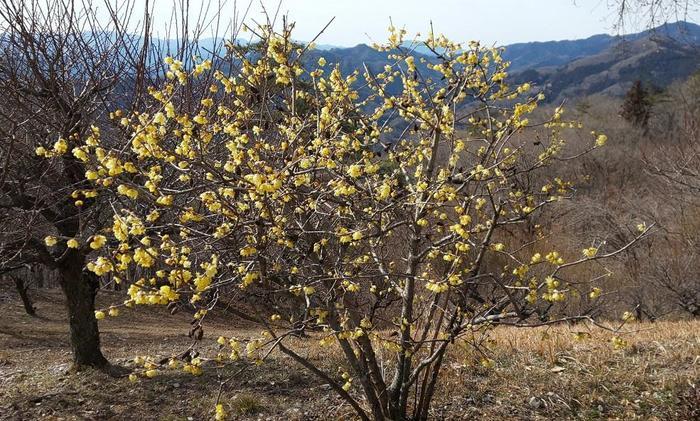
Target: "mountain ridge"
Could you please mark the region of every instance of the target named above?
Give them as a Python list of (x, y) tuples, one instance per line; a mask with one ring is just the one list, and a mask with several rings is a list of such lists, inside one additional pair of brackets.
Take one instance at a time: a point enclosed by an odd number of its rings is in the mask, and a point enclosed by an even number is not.
[[(544, 92), (549, 101), (558, 101), (565, 97), (598, 94), (622, 96), (635, 80), (642, 80), (646, 85), (662, 89), (677, 80), (684, 79), (700, 70), (700, 26), (690, 22), (678, 21), (637, 33), (622, 36), (599, 34), (576, 40), (540, 41), (517, 43), (504, 46), (503, 58), (510, 62), (509, 72), (514, 83), (530, 82)], [(373, 73), (381, 72), (386, 64), (390, 63), (387, 52), (380, 52), (361, 42), (353, 47), (338, 47), (330, 45), (322, 45), (312, 50), (307, 51), (305, 61), (312, 68), (321, 56), (330, 64), (338, 64), (345, 75), (365, 66)], [(434, 61), (428, 48), (413, 45), (414, 53)], [(206, 54), (207, 50), (214, 50), (213, 42), (201, 40), (199, 51)], [(393, 93), (398, 93), (400, 87), (397, 82), (392, 88)], [(248, 44), (246, 40), (236, 40), (240, 45)], [(170, 47), (172, 42), (166, 42), (162, 45)], [(420, 65), (421, 71), (426, 66)]]
[(511, 61), (511, 71), (537, 67), (560, 66), (579, 58), (599, 53), (608, 48), (627, 42), (633, 42), (640, 39), (657, 37), (670, 38), (682, 44), (700, 44), (700, 26), (689, 22), (679, 21), (680, 22), (669, 23), (641, 32), (624, 35), (597, 34), (583, 39), (550, 41), (541, 41), (517, 43), (504, 46), (505, 50), (504, 58)]
[[(545, 92), (548, 99), (554, 101), (566, 97), (597, 94), (622, 96), (635, 80), (641, 80), (647, 85), (662, 89), (677, 80), (685, 79), (700, 70), (700, 26), (689, 22), (680, 21), (663, 25), (642, 32), (620, 36), (598, 34), (584, 39), (519, 43), (504, 46), (503, 58), (511, 63), (509, 70), (515, 83), (531, 82)], [(366, 66), (372, 71), (379, 71), (388, 62), (387, 53), (377, 52), (365, 44), (359, 44), (353, 47), (311, 51), (310, 63), (322, 56), (330, 63), (338, 63), (344, 73)], [(417, 55), (425, 52), (416, 47)]]

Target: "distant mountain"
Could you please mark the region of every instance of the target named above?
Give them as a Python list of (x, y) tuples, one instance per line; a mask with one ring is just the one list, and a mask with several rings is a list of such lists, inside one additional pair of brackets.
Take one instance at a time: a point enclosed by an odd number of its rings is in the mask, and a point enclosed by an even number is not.
[[(667, 87), (673, 81), (686, 78), (700, 70), (700, 26), (686, 22), (676, 22), (638, 33), (623, 36), (599, 35), (579, 40), (520, 43), (505, 46), (504, 58), (511, 62), (510, 72), (515, 81), (522, 82), (526, 81), (533, 82), (545, 91), (549, 100), (557, 100), (564, 96), (570, 97), (600, 93), (617, 96), (622, 95), (636, 79), (659, 88)], [(363, 43), (354, 47), (312, 51), (307, 59), (311, 64), (322, 56), (330, 63), (339, 63), (344, 74), (357, 69), (362, 69), (364, 63), (373, 72), (381, 71), (389, 61), (387, 53), (376, 51)], [(418, 55), (423, 54), (430, 60), (431, 55), (427, 49), (418, 47), (415, 51)]]
[(363, 71), (363, 65), (366, 65), (371, 72), (376, 73), (383, 71), (384, 66), (390, 62), (388, 57), (389, 53), (378, 51), (364, 44), (360, 44), (349, 48), (334, 48), (327, 50), (313, 50), (308, 53), (307, 60), (311, 62), (317, 61), (319, 57), (324, 57), (329, 64), (339, 64), (343, 74), (348, 74), (355, 70)]
[[(519, 43), (505, 46), (504, 58), (511, 62), (510, 71), (513, 82), (531, 82), (539, 89), (544, 91), (548, 99), (552, 101), (592, 94), (623, 95), (635, 80), (642, 80), (645, 84), (659, 88), (664, 88), (674, 81), (686, 78), (700, 70), (700, 26), (686, 22), (676, 22), (638, 33), (623, 36), (597, 35), (585, 39), (542, 42)], [(343, 73), (348, 74), (356, 70), (364, 71), (364, 65), (373, 73), (380, 73), (390, 62), (389, 53), (377, 51), (363, 43), (353, 47), (341, 48), (330, 45), (321, 45), (307, 52), (305, 59), (307, 67), (313, 67), (321, 56), (330, 64), (339, 64)], [(209, 39), (200, 40), (196, 54), (206, 57), (224, 46)], [(415, 54), (435, 63), (435, 56), (425, 46), (412, 46)], [(175, 41), (158, 40), (162, 53), (177, 51), (179, 47)], [(394, 94), (399, 93), (401, 87), (398, 81), (388, 87), (389, 93)], [(423, 64), (417, 63), (422, 72), (432, 74)], [(238, 40), (238, 44), (245, 45), (246, 40)], [(366, 87), (360, 93), (367, 93)]]
[(556, 65), (549, 65), (554, 59), (539, 66), (523, 67), (512, 75), (517, 82), (529, 81), (541, 86), (552, 101), (584, 95), (599, 94), (622, 96), (636, 80), (642, 80), (646, 85), (658, 88), (664, 88), (676, 80), (685, 79), (700, 70), (700, 26), (684, 23), (664, 26), (655, 30), (620, 38), (613, 38), (607, 48), (600, 49), (584, 40), (571, 42), (582, 43), (581, 51), (589, 52), (567, 62)]
[(511, 71), (516, 71), (534, 68), (549, 67), (555, 67), (563, 65), (575, 59), (596, 54), (610, 47), (614, 42), (614, 37), (607, 35), (596, 35), (589, 38), (581, 40), (574, 40), (539, 42), (519, 43), (505, 46), (505, 51), (502, 57), (511, 62)]
[[(350, 75), (354, 70), (359, 70), (361, 75), (365, 70), (365, 65), (371, 74), (377, 74), (384, 71), (385, 66), (396, 61), (388, 59), (392, 52), (388, 52), (378, 51), (368, 45), (360, 44), (350, 48), (335, 48), (323, 51), (318, 49), (309, 51), (305, 56), (306, 66), (311, 67), (315, 66), (319, 58), (323, 57), (328, 64), (328, 68), (332, 65), (338, 64), (343, 75)], [(385, 88), (389, 94), (400, 94), (401, 88), (401, 83), (397, 80)], [(436, 74), (434, 71), (427, 69), (426, 65), (416, 60), (416, 66), (421, 73), (426, 74)], [(369, 93), (366, 88), (360, 88), (360, 94)], [(434, 60), (434, 57), (422, 56), (429, 60)], [(415, 57), (422, 57), (416, 52)]]
[(677, 22), (663, 25), (643, 32), (622, 36), (611, 36), (606, 34), (596, 35), (585, 39), (541, 42), (518, 43), (505, 46), (504, 59), (511, 61), (511, 71), (516, 71), (535, 68), (562, 66), (574, 60), (598, 54), (610, 48), (626, 42), (632, 42), (642, 39), (666, 38), (674, 40), (681, 44), (700, 45), (700, 26), (686, 22)]

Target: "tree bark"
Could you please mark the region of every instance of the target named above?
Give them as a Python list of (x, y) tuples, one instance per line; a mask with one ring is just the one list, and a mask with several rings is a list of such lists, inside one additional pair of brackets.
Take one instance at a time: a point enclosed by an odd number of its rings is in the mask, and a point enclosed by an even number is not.
[(65, 295), (69, 319), (71, 345), (73, 352), (73, 364), (72, 371), (78, 371), (86, 367), (91, 367), (103, 369), (109, 367), (109, 363), (101, 351), (98, 325), (95, 315), (95, 299), (99, 285), (97, 277), (83, 272), (85, 256), (76, 251), (69, 251), (69, 254), (59, 267), (59, 278), (61, 287)]
[(22, 301), (25, 310), (28, 315), (32, 316), (36, 316), (36, 310), (28, 294), (28, 288), (23, 279), (17, 276), (12, 277), (19, 295)]

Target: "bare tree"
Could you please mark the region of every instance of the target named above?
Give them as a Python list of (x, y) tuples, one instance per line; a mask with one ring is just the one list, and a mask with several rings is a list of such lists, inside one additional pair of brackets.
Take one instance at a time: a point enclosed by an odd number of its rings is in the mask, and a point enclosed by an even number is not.
[(700, 75), (695, 75), (685, 82), (676, 84), (670, 88), (665, 102), (660, 105), (666, 123), (655, 132), (652, 136), (664, 140), (665, 147), (645, 157), (646, 170), (652, 174), (656, 183), (658, 194), (672, 204), (661, 225), (664, 230), (664, 246), (654, 249), (651, 272), (651, 282), (669, 294), (677, 307), (695, 317), (700, 316), (700, 273), (698, 266), (700, 255), (700, 159)]
[[(135, 77), (146, 65), (145, 57), (140, 53), (144, 38), (127, 35), (122, 28), (126, 27), (134, 10), (131, 2), (122, 2), (118, 9), (110, 9), (112, 20), (101, 21), (97, 18), (94, 3), (65, 0), (19, 2), (4, 0), (0, 3), (0, 85), (4, 97), (0, 103), (0, 158), (4, 165), (0, 178), (0, 227), (0, 266), (5, 267), (21, 264), (40, 264), (57, 269), (67, 304), (75, 369), (90, 366), (105, 368), (109, 366), (100, 349), (99, 333), (94, 314), (94, 301), (100, 280), (82, 269), (91, 250), (87, 240), (99, 227), (103, 205), (91, 195), (92, 188), (85, 178), (85, 166), (70, 151), (77, 141), (90, 138), (118, 100), (118, 94), (133, 100), (133, 95), (124, 95), (126, 86), (133, 85)], [(50, 161), (44, 158), (53, 154), (61, 157)]]
[(617, 17), (617, 26), (622, 29), (627, 23), (632, 22), (641, 23), (649, 27), (654, 27), (671, 20), (686, 20), (693, 11), (696, 11), (700, 2), (696, 0), (608, 0), (609, 6), (614, 9)]
[[(160, 59), (166, 54), (178, 57), (186, 63), (205, 55), (216, 60), (217, 66), (227, 65), (218, 55), (224, 44), (223, 34), (233, 28), (224, 24), (221, 12), (226, 2), (203, 2), (199, 9), (190, 8), (189, 3), (174, 2), (165, 40), (153, 39), (152, 15), (155, 4), (146, 0), (144, 10), (136, 10), (134, 2), (51, 0), (12, 1), (0, 0), (0, 89), (5, 93), (0, 108), (0, 159), (3, 163), (0, 179), (0, 268), (40, 264), (58, 270), (60, 284), (67, 302), (75, 369), (83, 366), (110, 367), (101, 352), (94, 303), (100, 279), (84, 269), (87, 257), (94, 249), (94, 240), (99, 237), (105, 215), (111, 211), (89, 182), (79, 146), (98, 137), (114, 148), (119, 148), (129, 135), (120, 124), (120, 113), (138, 109), (149, 94), (147, 87), (166, 79), (166, 68)], [(187, 106), (210, 87), (204, 77), (199, 84), (191, 84), (179, 105)], [(203, 35), (212, 36), (206, 46), (198, 43)], [(97, 7), (106, 12), (106, 17), (99, 17)]]

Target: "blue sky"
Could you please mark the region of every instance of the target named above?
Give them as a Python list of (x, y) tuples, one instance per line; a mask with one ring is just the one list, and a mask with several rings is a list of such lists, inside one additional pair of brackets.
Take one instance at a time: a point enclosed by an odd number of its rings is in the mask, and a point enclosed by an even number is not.
[[(317, 43), (344, 46), (383, 41), (391, 18), (396, 26), (404, 26), (411, 34), (427, 32), (431, 19), (437, 32), (443, 33), (455, 41), (479, 40), (491, 44), (508, 44), (518, 42), (539, 41), (583, 38), (600, 33), (615, 33), (616, 17), (609, 6), (612, 0), (283, 0), (280, 11), (296, 23), (294, 38), (305, 41), (312, 39), (332, 17), (336, 19), (326, 32), (318, 39)], [(279, 0), (236, 0), (227, 0), (223, 10), (224, 18), (232, 18), (234, 6), (238, 9), (239, 15), (251, 4), (247, 19), (261, 21), (263, 17), (261, 3), (271, 12), (276, 11)], [(170, 17), (170, 8), (161, 6), (172, 4), (170, 0), (150, 0), (156, 4), (155, 17), (156, 28), (163, 26)], [(626, 28), (627, 32), (635, 32), (645, 29), (642, 24), (630, 23)], [(688, 19), (700, 23), (700, 12), (692, 11)], [(205, 0), (191, 0), (194, 10)], [(146, 0), (135, 0), (138, 8)]]

